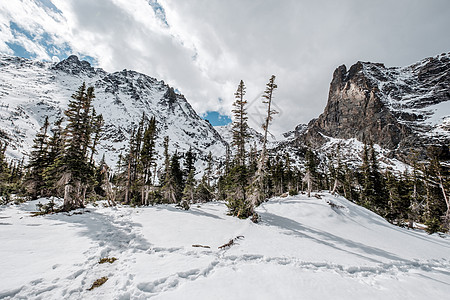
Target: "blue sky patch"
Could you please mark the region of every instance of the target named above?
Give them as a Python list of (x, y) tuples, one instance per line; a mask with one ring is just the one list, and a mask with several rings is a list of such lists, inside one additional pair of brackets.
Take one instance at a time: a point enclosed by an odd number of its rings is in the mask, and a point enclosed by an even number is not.
[(8, 46), (10, 49), (14, 51), (14, 56), (15, 56), (32, 59), (36, 57), (36, 55), (27, 51), (24, 47), (16, 43), (13, 43), (5, 42)]
[(232, 121), (230, 117), (226, 115), (223, 115), (216, 111), (207, 111), (206, 113), (202, 115), (202, 118), (209, 121), (210, 122), (212, 126), (222, 126), (230, 124)]
[[(20, 36), (24, 36), (31, 41), (44, 49), (50, 58), (56, 57), (60, 60), (63, 60), (73, 54), (77, 54), (81, 60), (86, 60), (93, 66), (97, 66), (97, 60), (91, 56), (80, 54), (74, 53), (71, 47), (67, 42), (61, 45), (55, 45), (53, 42), (53, 37), (49, 34), (47, 32), (43, 32), (41, 35), (37, 35), (30, 32), (21, 27), (15, 22), (10, 22), (10, 27), (11, 31), (16, 38)], [(28, 52), (20, 43), (14, 42), (6, 42), (9, 48), (13, 51), (15, 56), (31, 59), (36, 59), (36, 53)], [(45, 4), (50, 1), (40, 1)]]
[(53, 4), (51, 0), (38, 0), (37, 2), (48, 8), (57, 13), (62, 14), (62, 12)]
[(164, 8), (158, 2), (158, 0), (148, 0), (149, 5), (150, 5), (155, 13), (156, 16), (168, 27), (169, 27), (169, 25), (166, 18), (166, 14)]

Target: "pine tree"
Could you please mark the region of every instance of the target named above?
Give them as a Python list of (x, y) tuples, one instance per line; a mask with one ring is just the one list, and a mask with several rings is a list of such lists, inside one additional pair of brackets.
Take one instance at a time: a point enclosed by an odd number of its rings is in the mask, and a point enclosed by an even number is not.
[(179, 203), (182, 197), (182, 193), (184, 188), (183, 183), (183, 173), (180, 167), (179, 159), (181, 159), (176, 152), (171, 158), (169, 170), (163, 190), (164, 196), (166, 200), (170, 203)]
[(11, 191), (9, 183), (8, 185), (10, 175), (10, 171), (11, 171), (6, 160), (5, 154), (7, 147), (7, 143), (0, 140), (0, 195), (1, 199), (0, 203), (5, 204), (9, 202), (10, 198), (10, 193)]
[(245, 86), (243, 81), (241, 80), (235, 93), (235, 101), (233, 104), (234, 110), (233, 108), (232, 112), (234, 116), (234, 120), (232, 126), (233, 141), (233, 145), (237, 147), (236, 156), (238, 162), (241, 166), (245, 166), (246, 152), (245, 147), (246, 139), (250, 136), (248, 131), (249, 129), (247, 121), (248, 119), (246, 110), (245, 105), (246, 107), (247, 102), (244, 98), (245, 93)]
[(375, 193), (373, 183), (371, 179), (371, 173), (369, 157), (369, 149), (366, 143), (364, 145), (362, 156), (362, 163), (361, 167), (362, 179), (361, 204), (365, 207), (369, 209), (374, 209), (373, 204), (373, 196)]
[(310, 149), (309, 148), (306, 152), (305, 159), (306, 157), (306, 163), (305, 167), (306, 171), (303, 180), (307, 185), (307, 189), (308, 197), (310, 197), (318, 178), (317, 166), (318, 166), (317, 158), (314, 152)]
[(425, 224), (428, 225), (428, 232), (431, 233), (441, 230), (446, 231), (449, 229), (450, 212), (450, 205), (445, 184), (445, 171), (440, 162), (435, 149), (431, 148), (429, 151), (429, 156), (431, 158), (425, 171), (426, 175), (427, 196), (426, 201)]
[(94, 156), (97, 152), (96, 148), (101, 139), (103, 131), (104, 123), (103, 116), (101, 115), (96, 115), (95, 110), (93, 112), (93, 119), (92, 128), (93, 136), (92, 143), (90, 147), (91, 155), (89, 161), (89, 165), (93, 165), (94, 160)]
[(278, 113), (277, 111), (272, 108), (273, 94), (278, 85), (275, 82), (275, 77), (276, 76), (272, 75), (269, 81), (266, 85), (266, 89), (263, 95), (263, 104), (267, 104), (267, 115), (262, 126), (264, 133), (263, 146), (260, 157), (258, 162), (258, 166), (252, 185), (252, 191), (250, 199), (251, 205), (254, 207), (259, 205), (265, 199), (265, 195), (264, 176), (266, 171), (267, 153), (267, 142), (269, 131), (269, 126), (272, 120), (274, 115)]
[(36, 135), (34, 140), (33, 149), (30, 155), (28, 166), (29, 171), (26, 180), (26, 184), (28, 193), (32, 199), (36, 199), (45, 195), (45, 190), (44, 171), (49, 167), (50, 162), (48, 157), (48, 153), (49, 141), (48, 132), (49, 124), (48, 117), (46, 117), (43, 125), (40, 130)]
[(190, 170), (186, 179), (185, 183), (185, 187), (184, 187), (182, 199), (185, 201), (189, 202), (187, 203), (192, 203), (196, 200), (194, 198), (195, 192), (195, 188), (196, 182), (195, 177), (195, 173), (194, 169), (190, 169)]
[(149, 202), (149, 197), (150, 187), (153, 183), (152, 182), (152, 169), (155, 165), (156, 155), (155, 150), (156, 128), (156, 121), (154, 117), (152, 117), (149, 122), (144, 132), (142, 149), (141, 152), (141, 162), (143, 174), (143, 182), (144, 186), (143, 191), (143, 204), (148, 206)]
[(127, 163), (126, 174), (125, 192), (124, 201), (125, 204), (130, 204), (131, 200), (133, 197), (133, 187), (135, 183), (136, 176), (135, 171), (136, 170), (137, 152), (136, 132), (134, 128), (130, 137), (129, 148), (126, 158)]
[(189, 148), (185, 155), (185, 163), (184, 174), (186, 178), (190, 176), (188, 175), (192, 173), (195, 174), (195, 156), (192, 150), (192, 148)]
[(170, 167), (170, 163), (169, 146), (169, 137), (165, 135), (163, 143), (164, 151), (164, 169), (161, 178), (160, 182), (163, 187), (168, 180), (168, 179)]
[(84, 207), (84, 203), (88, 186), (92, 182), (94, 169), (89, 165), (88, 156), (88, 151), (91, 141), (93, 129), (92, 123), (93, 115), (91, 104), (95, 96), (93, 87), (86, 88), (85, 82), (80, 87), (77, 92), (73, 94), (65, 114), (67, 118), (67, 125), (65, 131), (65, 152), (62, 161), (58, 162), (60, 178), (59, 182), (64, 186), (64, 209), (69, 210), (80, 207)]
[(49, 162), (48, 166), (44, 171), (44, 176), (45, 188), (48, 195), (62, 197), (63, 193), (59, 191), (57, 182), (60, 178), (59, 170), (62, 168), (61, 164), (63, 161), (65, 141), (64, 134), (64, 130), (62, 127), (63, 118), (61, 118), (56, 120), (53, 126), (50, 130), (52, 134), (49, 139), (47, 157)]

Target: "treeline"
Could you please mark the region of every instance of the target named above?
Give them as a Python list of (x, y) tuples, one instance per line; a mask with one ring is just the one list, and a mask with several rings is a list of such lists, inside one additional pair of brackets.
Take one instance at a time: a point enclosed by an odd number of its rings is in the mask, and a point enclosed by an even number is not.
[(8, 163), (5, 157), (6, 144), (0, 144), (0, 195), (3, 202), (11, 201), (10, 195), (14, 194), (31, 199), (54, 196), (64, 198), (64, 211), (82, 207), (90, 200), (105, 199), (112, 205), (119, 203), (130, 205), (150, 205), (162, 203), (175, 203), (187, 210), (192, 203), (215, 200), (226, 200), (230, 214), (242, 218), (251, 217), (256, 223), (259, 218), (255, 211), (256, 207), (271, 197), (292, 195), (325, 190), (343, 195), (348, 199), (373, 211), (395, 224), (402, 226), (412, 226), (414, 222), (427, 224), (429, 232), (444, 231), (449, 229), (450, 207), (447, 194), (448, 186), (448, 168), (443, 166), (436, 151), (430, 149), (427, 160), (419, 161), (418, 155), (412, 155), (409, 160), (411, 170), (402, 174), (381, 170), (375, 149), (372, 144), (365, 145), (361, 154), (362, 166), (356, 167), (346, 164), (338, 151), (328, 157), (318, 156), (315, 151), (305, 146), (300, 150), (304, 159), (304, 165), (295, 165), (288, 154), (270, 153), (266, 147), (271, 121), (277, 113), (273, 108), (272, 102), (277, 86), (273, 75), (266, 86), (262, 101), (266, 108), (263, 125), (264, 135), (261, 149), (248, 145), (249, 132), (245, 83), (241, 81), (238, 86), (232, 112), (234, 117), (232, 126), (233, 142), (224, 159), (215, 161), (209, 152), (204, 170), (196, 170), (195, 166), (197, 158), (192, 150), (170, 153), (168, 136), (164, 138), (162, 166), (157, 165), (156, 137), (164, 133), (158, 132), (155, 118), (144, 114), (131, 135), (127, 152), (120, 157), (113, 171), (105, 162), (104, 157), (98, 164), (94, 159), (103, 131), (103, 118), (94, 111), (92, 104), (95, 98), (94, 89), (83, 84), (72, 97), (63, 117), (50, 124), (47, 118), (36, 136), (28, 164), (24, 166), (22, 161)]

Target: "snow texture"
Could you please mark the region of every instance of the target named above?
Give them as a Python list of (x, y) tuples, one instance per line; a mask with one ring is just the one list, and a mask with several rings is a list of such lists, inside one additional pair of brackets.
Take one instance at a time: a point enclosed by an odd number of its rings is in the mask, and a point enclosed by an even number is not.
[[(258, 224), (228, 216), (226, 206), (219, 202), (195, 205), (187, 212), (168, 205), (140, 208), (120, 207), (90, 207), (70, 213), (31, 217), (30, 212), (38, 201), (0, 207), (0, 268), (2, 276), (0, 283), (0, 299), (272, 299), (446, 299), (450, 292), (450, 241), (448, 236), (428, 235), (420, 230), (410, 230), (393, 226), (377, 215), (338, 196), (322, 193), (310, 199), (303, 195), (272, 199), (257, 208), (262, 221)], [(106, 275), (108, 282), (88, 292), (94, 281)], [(98, 264), (99, 260), (108, 257), (118, 258), (114, 263)], [(231, 247), (217, 248), (241, 235)], [(195, 247), (191, 245), (203, 245), (211, 248)]]

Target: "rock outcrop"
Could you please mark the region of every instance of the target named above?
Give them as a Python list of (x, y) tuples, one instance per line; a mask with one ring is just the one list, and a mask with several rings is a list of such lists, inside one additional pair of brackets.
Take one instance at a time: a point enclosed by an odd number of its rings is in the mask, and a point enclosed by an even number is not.
[(441, 147), (445, 153), (450, 139), (450, 53), (445, 53), (436, 57), (428, 58), (410, 66), (401, 68), (397, 67), (387, 68), (382, 64), (363, 62), (357, 62), (349, 70), (343, 65), (337, 68), (334, 73), (329, 92), (328, 102), (323, 113), (318, 118), (309, 122), (307, 130), (299, 133), (296, 143), (306, 143), (314, 147), (320, 147), (330, 138), (348, 139), (355, 138), (362, 142), (372, 142), (390, 150), (392, 155), (404, 156), (413, 149), (424, 152), (428, 146), (433, 145)]

